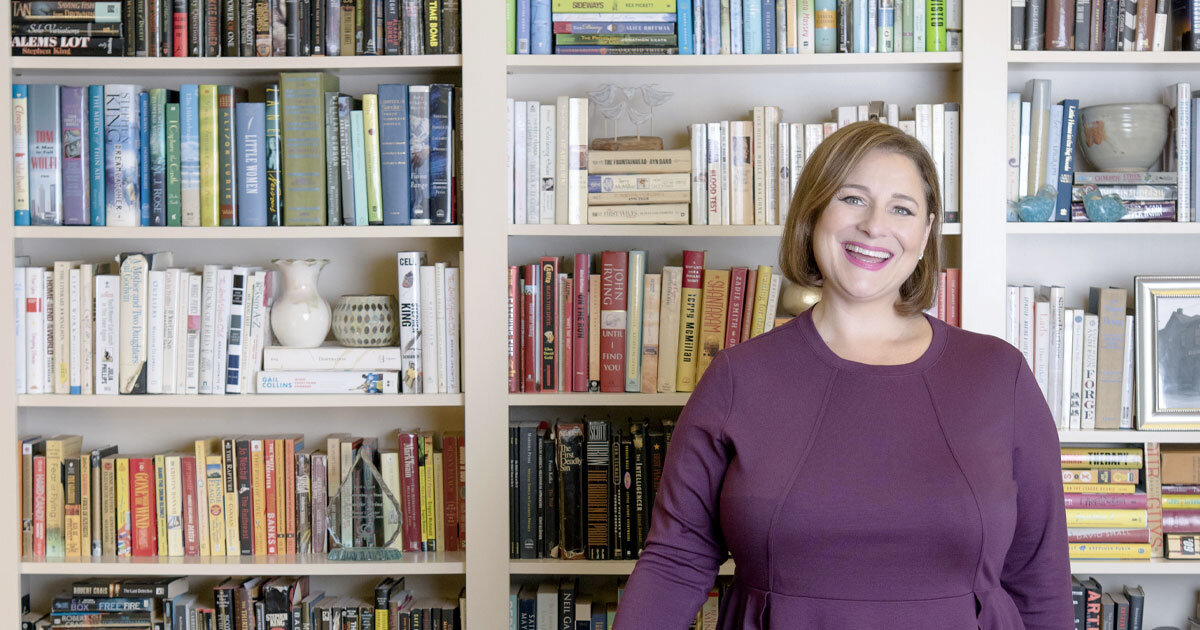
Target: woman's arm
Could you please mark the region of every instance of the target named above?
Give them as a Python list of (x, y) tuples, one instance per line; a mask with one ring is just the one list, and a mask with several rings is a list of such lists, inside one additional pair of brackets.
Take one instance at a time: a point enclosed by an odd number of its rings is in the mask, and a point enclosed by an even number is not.
[(720, 529), (718, 504), (720, 491), (731, 453), (723, 435), (723, 427), (731, 405), (733, 382), (727, 356), (721, 352), (707, 369), (681, 415), (671, 439), (652, 515), (652, 525), (644, 548), (620, 600), (614, 627), (620, 630), (685, 630), (694, 618), (713, 584), (720, 565), (728, 555)]
[(1013, 475), (1017, 485), (1017, 515), (1015, 532), (1002, 570), (1001, 583), (1012, 597), (1028, 630), (1060, 630), (1073, 627), (1073, 609), (1070, 593), (1070, 569), (1061, 476), (1061, 459), (1056, 425), (1044, 398), (1023, 358), (1018, 353), (1014, 408)]

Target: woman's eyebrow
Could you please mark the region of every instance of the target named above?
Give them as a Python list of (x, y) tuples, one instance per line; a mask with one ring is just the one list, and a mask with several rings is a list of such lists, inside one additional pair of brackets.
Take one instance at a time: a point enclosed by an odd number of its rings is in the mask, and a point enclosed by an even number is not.
[[(869, 193), (871, 192), (870, 188), (863, 185), (847, 183), (842, 185), (841, 188), (851, 188), (860, 190)], [(907, 200), (915, 204), (917, 200), (907, 194), (899, 193), (893, 193), (892, 197)]]

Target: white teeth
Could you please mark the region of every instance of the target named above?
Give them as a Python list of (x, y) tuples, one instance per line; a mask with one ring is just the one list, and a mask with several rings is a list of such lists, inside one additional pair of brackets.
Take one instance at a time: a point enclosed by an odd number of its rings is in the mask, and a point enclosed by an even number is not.
[(881, 261), (890, 258), (890, 254), (888, 254), (866, 249), (852, 244), (846, 244), (845, 247), (848, 250), (869, 258), (874, 258)]

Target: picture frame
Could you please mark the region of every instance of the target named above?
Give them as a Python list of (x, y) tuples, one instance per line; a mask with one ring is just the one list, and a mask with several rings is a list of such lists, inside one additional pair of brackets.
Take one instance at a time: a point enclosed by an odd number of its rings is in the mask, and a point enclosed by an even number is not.
[(1200, 430), (1200, 276), (1135, 276), (1135, 299), (1137, 422), (1139, 430)]

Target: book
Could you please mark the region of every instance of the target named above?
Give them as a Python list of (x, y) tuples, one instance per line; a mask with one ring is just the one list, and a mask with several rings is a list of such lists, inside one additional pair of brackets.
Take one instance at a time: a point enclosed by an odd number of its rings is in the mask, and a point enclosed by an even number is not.
[(283, 185), (283, 225), (323, 225), (326, 220), (324, 185), (324, 112), (322, 97), (325, 92), (338, 90), (338, 79), (330, 74), (319, 73), (281, 73), (280, 82), (281, 141), (283, 145), (291, 147), (305, 146), (303, 150), (289, 150), (284, 153), (282, 161)]
[(676, 376), (675, 391), (686, 392), (693, 390), (697, 379), (696, 371), (698, 362), (699, 340), (703, 286), (704, 252), (685, 251), (681, 289), (678, 344), (678, 357), (676, 365)]
[(399, 376), (397, 372), (389, 371), (371, 371), (331, 372), (309, 371), (264, 371), (258, 373), (256, 392), (260, 394), (335, 393), (375, 394), (398, 393)]
[(600, 327), (600, 392), (625, 392), (625, 369), (626, 333), (627, 329), (628, 254), (624, 252), (605, 251), (601, 256)]

